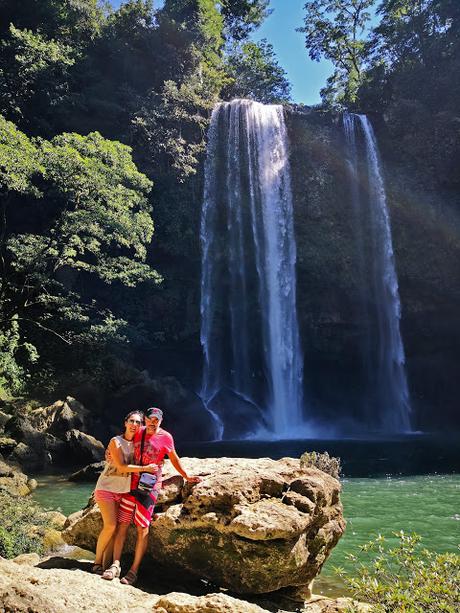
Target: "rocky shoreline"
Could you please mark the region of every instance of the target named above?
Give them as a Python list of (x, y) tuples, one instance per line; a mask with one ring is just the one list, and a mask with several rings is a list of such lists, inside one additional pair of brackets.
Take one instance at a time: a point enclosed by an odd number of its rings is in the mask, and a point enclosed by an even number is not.
[[(312, 581), (345, 528), (339, 495), (340, 485), (334, 478), (312, 467), (301, 467), (299, 460), (288, 458), (276, 461), (265, 458), (257, 460), (221, 458), (203, 460), (183, 458), (186, 467), (204, 478), (199, 485), (192, 487), (174, 472), (168, 461), (165, 466), (165, 486), (159, 499), (158, 518), (153, 527), (145, 567), (143, 589), (124, 586), (118, 580), (108, 583), (90, 573), (91, 562), (61, 558), (56, 552), (52, 557), (41, 558), (36, 554), (23, 554), (10, 561), (0, 557), (0, 600), (3, 612), (58, 613), (66, 611), (121, 612), (149, 610), (156, 613), (253, 613), (295, 611), (310, 613), (336, 613), (349, 609), (351, 602), (348, 598), (332, 599), (311, 594)], [(69, 544), (93, 550), (101, 523), (97, 504), (67, 517), (54, 513), (55, 528)], [(177, 592), (162, 594), (155, 593), (158, 589), (156, 555), (161, 557), (162, 567), (181, 576), (185, 573), (201, 577), (212, 592), (199, 595)], [(12, 483), (28, 483), (26, 475), (10, 467)], [(133, 538), (132, 534), (127, 543), (127, 552), (132, 551)], [(355, 603), (358, 611), (368, 611), (366, 606)], [(10, 487), (11, 496), (22, 495)], [(145, 586), (145, 577), (153, 579)]]
[[(202, 476), (202, 482), (193, 486), (184, 482), (167, 461), (164, 467), (164, 485), (157, 504), (158, 516), (151, 530), (145, 563), (146, 591), (123, 586), (117, 581), (109, 584), (90, 574), (90, 563), (56, 557), (44, 559), (35, 554), (22, 554), (12, 561), (0, 558), (0, 593), (4, 611), (55, 612), (64, 611), (123, 611), (150, 610), (163, 613), (203, 611), (255, 612), (277, 610), (281, 601), (291, 603), (286, 610), (321, 612), (344, 611), (349, 604), (347, 599), (333, 600), (312, 595), (312, 583), (345, 529), (338, 480), (312, 466), (306, 466), (299, 459), (285, 458), (280, 460), (232, 458), (201, 459), (182, 458), (187, 471)], [(30, 469), (38, 472), (58, 466), (64, 456), (66, 465), (87, 465), (71, 476), (72, 480), (94, 481), (102, 468), (103, 444), (81, 430), (91, 428), (90, 413), (72, 397), (45, 407), (23, 409), (11, 414), (1, 413), (0, 456), (0, 489), (13, 499), (27, 495), (37, 486), (24, 472)], [(45, 513), (49, 526), (43, 534), (48, 552), (65, 543), (93, 552), (102, 523), (97, 505), (93, 504), (67, 518), (57, 512)], [(159, 595), (150, 592), (158, 590), (157, 571), (160, 567), (171, 576), (189, 577), (202, 582), (216, 593), (197, 595), (182, 593)], [(128, 534), (126, 549), (128, 556), (134, 549), (135, 531)]]
[(11, 414), (2, 412), (1, 417), (3, 432), (0, 436), (0, 456), (10, 464), (19, 466), (26, 472), (38, 473), (59, 466), (80, 466), (102, 460), (104, 455), (104, 444), (86, 432), (94, 431), (93, 418), (90, 411), (74, 398), (69, 396), (64, 400), (59, 400), (48, 406), (33, 407), (26, 404), (10, 405)]
[[(123, 585), (117, 579), (110, 583), (103, 581), (100, 577), (89, 574), (90, 564), (75, 562), (71, 569), (52, 568), (45, 562), (33, 564), (37, 560), (20, 558), (14, 561), (0, 559), (0, 594), (1, 610), (10, 613), (64, 613), (84, 611), (95, 613), (143, 613), (147, 610), (156, 613), (260, 613), (292, 611), (299, 610), (296, 606), (283, 609), (263, 606), (233, 597), (221, 592), (197, 596), (176, 592), (161, 595), (148, 593), (137, 588)], [(316, 595), (301, 608), (304, 613), (344, 613), (351, 603), (350, 599), (342, 598), (334, 600)], [(367, 611), (367, 607), (359, 604), (359, 611)]]

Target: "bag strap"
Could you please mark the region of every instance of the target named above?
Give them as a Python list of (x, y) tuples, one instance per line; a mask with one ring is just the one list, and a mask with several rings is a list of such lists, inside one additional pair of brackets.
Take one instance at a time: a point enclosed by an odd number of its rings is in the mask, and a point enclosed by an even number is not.
[(140, 460), (140, 465), (143, 466), (143, 453), (145, 440), (146, 434), (146, 428), (144, 428), (141, 439), (141, 443)]

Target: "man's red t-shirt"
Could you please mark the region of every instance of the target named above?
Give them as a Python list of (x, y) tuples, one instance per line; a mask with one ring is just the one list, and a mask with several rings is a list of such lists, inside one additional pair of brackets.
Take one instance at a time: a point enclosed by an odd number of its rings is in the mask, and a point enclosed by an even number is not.
[[(138, 430), (133, 439), (134, 447), (134, 456), (133, 463), (139, 465), (147, 465), (153, 463), (158, 464), (162, 462), (165, 455), (174, 450), (174, 441), (172, 435), (160, 427), (156, 434), (150, 435), (146, 433), (143, 446), (142, 461), (141, 460), (141, 447), (142, 435), (146, 429), (143, 427)], [(131, 481), (131, 489), (136, 489), (140, 478), (140, 473), (133, 473)], [(157, 478), (155, 489), (161, 488), (162, 474), (161, 466), (156, 474)]]

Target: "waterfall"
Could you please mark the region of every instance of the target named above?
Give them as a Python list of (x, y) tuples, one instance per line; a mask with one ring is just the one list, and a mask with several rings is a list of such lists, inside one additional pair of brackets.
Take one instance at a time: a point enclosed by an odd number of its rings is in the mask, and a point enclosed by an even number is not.
[(371, 123), (365, 115), (345, 114), (344, 119), (344, 128), (349, 154), (349, 162), (354, 222), (358, 246), (358, 275), (364, 291), (360, 292), (361, 313), (368, 328), (368, 335), (363, 347), (363, 361), (366, 365), (367, 396), (365, 420), (368, 426), (387, 432), (410, 432), (410, 400), (405, 367), (405, 354), (400, 329), (401, 310), (398, 281), (395, 265), (389, 213), (379, 153), (375, 136)]
[[(201, 338), (204, 360), (201, 396), (207, 406), (211, 406), (213, 398), (223, 389), (229, 389), (240, 398), (261, 408), (263, 417), (257, 426), (275, 437), (288, 437), (297, 432), (302, 424), (303, 384), (303, 367), (296, 310), (296, 282), (295, 271), (296, 253), (287, 135), (282, 106), (265, 105), (247, 100), (235, 100), (217, 105), (213, 112), (209, 130), (200, 236), (202, 251), (201, 306)], [(233, 416), (219, 414), (224, 423)]]

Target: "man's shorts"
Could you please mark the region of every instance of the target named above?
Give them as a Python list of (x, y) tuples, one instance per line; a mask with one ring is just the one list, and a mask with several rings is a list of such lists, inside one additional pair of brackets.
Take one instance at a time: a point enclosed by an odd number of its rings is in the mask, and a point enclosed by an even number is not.
[(151, 502), (150, 506), (145, 506), (138, 501), (131, 493), (123, 494), (119, 507), (117, 519), (118, 523), (129, 523), (133, 522), (137, 526), (144, 528), (148, 528), (152, 520), (157, 493), (152, 491), (152, 497), (148, 498)]

